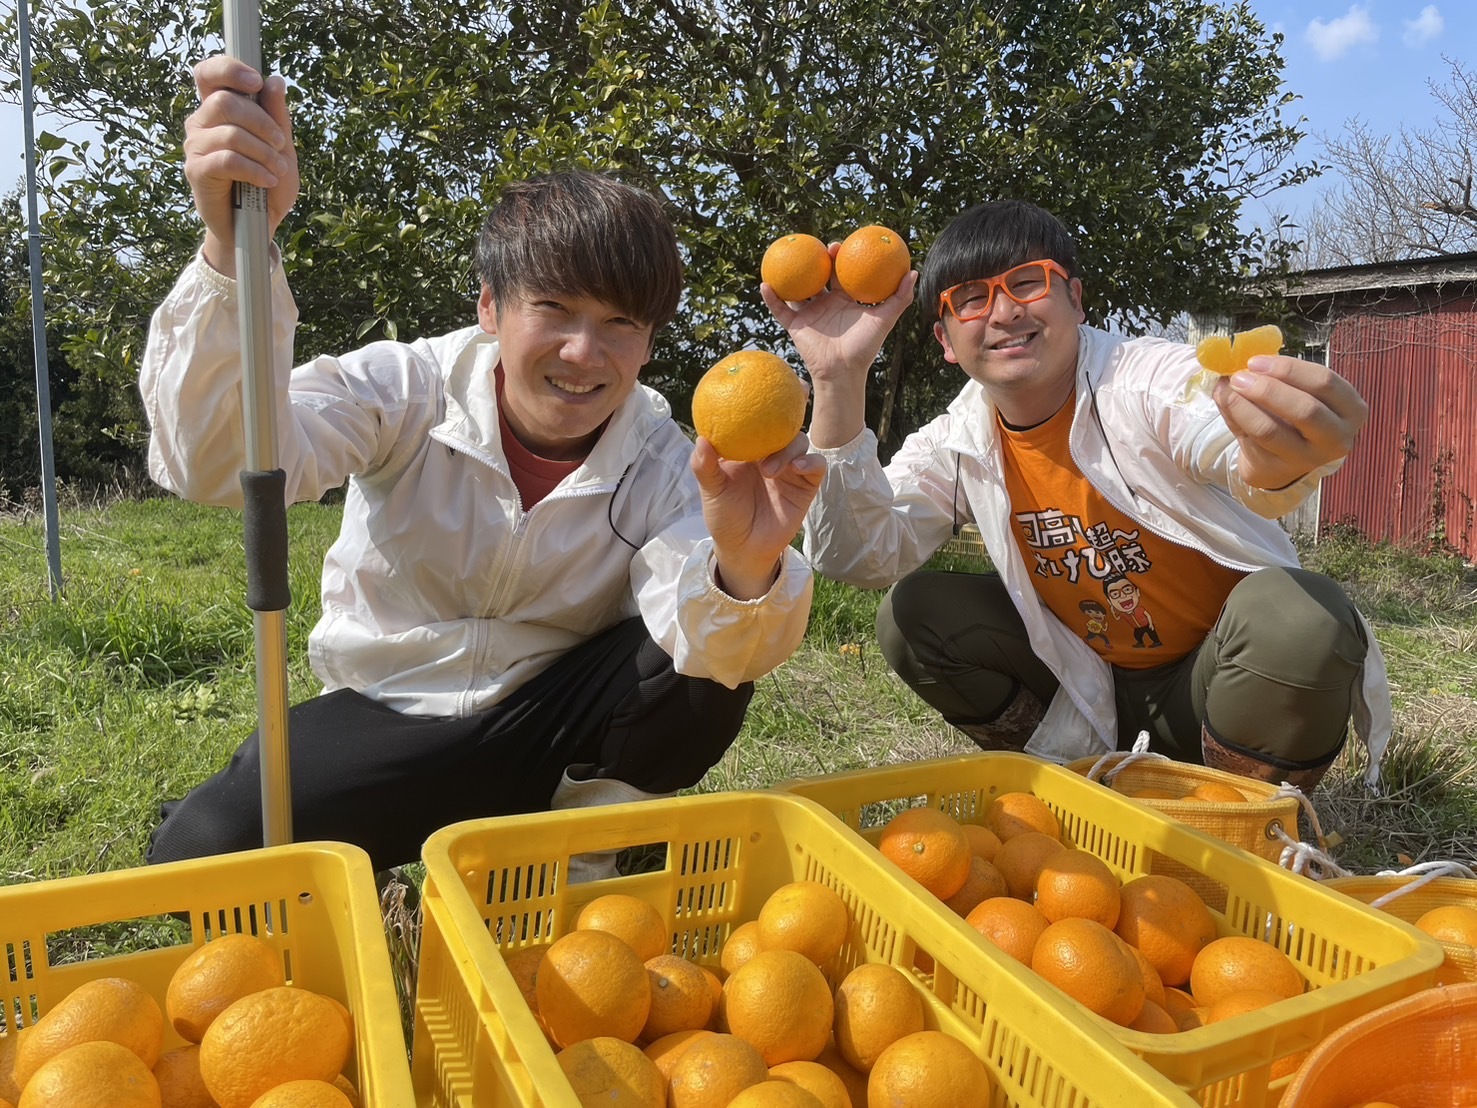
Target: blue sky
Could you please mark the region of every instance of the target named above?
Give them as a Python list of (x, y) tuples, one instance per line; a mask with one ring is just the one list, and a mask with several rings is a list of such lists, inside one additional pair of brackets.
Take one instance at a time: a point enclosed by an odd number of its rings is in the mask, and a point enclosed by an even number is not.
[[(1447, 84), (1452, 70), (1447, 57), (1477, 70), (1477, 11), (1471, 0), (1368, 0), (1356, 4), (1341, 0), (1254, 0), (1253, 7), (1269, 28), (1284, 34), (1285, 88), (1303, 98), (1291, 107), (1291, 114), (1304, 116), (1309, 137), (1299, 146), (1299, 156), (1318, 158), (1323, 135), (1336, 136), (1351, 118), (1358, 118), (1377, 134), (1395, 134), (1401, 128), (1428, 129), (1443, 110), (1430, 92), (1430, 83)], [(1330, 173), (1307, 185), (1275, 194), (1268, 203), (1297, 216), (1338, 180)]]
[[(1320, 151), (1319, 136), (1339, 133), (1348, 119), (1358, 117), (1377, 133), (1395, 133), (1402, 125), (1421, 129), (1433, 123), (1439, 108), (1428, 90), (1430, 81), (1445, 83), (1451, 72), (1443, 54), (1477, 70), (1477, 5), (1471, 0), (1366, 0), (1357, 4), (1344, 0), (1253, 0), (1253, 8), (1269, 28), (1283, 33), (1286, 87), (1303, 98), (1292, 107), (1293, 114), (1305, 116), (1309, 135), (1297, 152), (1304, 158), (1316, 158)], [(0, 103), (0, 189), (6, 190), (24, 174), (22, 117), (19, 107)], [(1333, 181), (1329, 175), (1299, 189), (1274, 194), (1270, 205), (1296, 216), (1308, 208)], [(1251, 222), (1264, 220), (1266, 212), (1254, 208), (1246, 213)], [(46, 127), (46, 119), (37, 118), (37, 134)]]

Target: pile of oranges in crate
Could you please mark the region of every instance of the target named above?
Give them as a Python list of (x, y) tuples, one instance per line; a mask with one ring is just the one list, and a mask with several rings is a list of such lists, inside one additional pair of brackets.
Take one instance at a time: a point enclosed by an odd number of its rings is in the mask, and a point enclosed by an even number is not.
[(1063, 842), (1059, 820), (1048, 804), (1029, 792), (1005, 792), (992, 799), (979, 824), (961, 823), (937, 808), (915, 807), (903, 810), (880, 828), (878, 850), (962, 918), (984, 938), (1099, 1016), (1121, 1026), (1153, 1034), (1174, 1034), (1230, 1018), (1303, 993), (1308, 984), (1295, 964), (1276, 947), (1247, 936), (1218, 937), (1214, 916), (1193, 888), (1170, 875), (1140, 875), (1124, 883), (1105, 861)]
[[(2, 1040), (10, 1057), (0, 1056), (0, 1108), (204, 1108), (358, 1108), (359, 1095), (344, 1073), (355, 1037), (350, 1011), (333, 997), (286, 984), (282, 960), (267, 942), (247, 934), (231, 934), (201, 945), (184, 959), (171, 977), (163, 1004), (142, 985), (126, 977), (100, 977), (79, 985), (31, 1026)], [(185, 1044), (164, 1052), (166, 1022)]]
[(834, 960), (848, 938), (850, 916), (841, 896), (823, 883), (803, 880), (781, 885), (765, 899), (756, 918), (736, 926), (718, 951), (717, 965), (703, 965), (670, 952), (671, 935), (660, 913), (640, 897), (619, 893), (601, 895), (583, 906), (572, 930), (552, 942), (507, 954), (506, 963), (582, 1103), (604, 1104), (619, 1087), (627, 1104), (678, 1108), (857, 1108), (872, 1103), (927, 1103), (966, 1106), (989, 1103), (991, 1079), (986, 1065), (960, 1040), (926, 1026), (923, 997), (914, 981), (892, 964), (866, 963), (856, 966), (833, 988), (823, 968)]

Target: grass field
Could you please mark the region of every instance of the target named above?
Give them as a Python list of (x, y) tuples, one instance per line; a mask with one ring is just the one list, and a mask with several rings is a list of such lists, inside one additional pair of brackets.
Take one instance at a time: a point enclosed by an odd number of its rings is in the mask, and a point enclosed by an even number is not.
[[(66, 505), (60, 530), (65, 596), (49, 599), (43, 527), (36, 513), (17, 509), (0, 518), (0, 885), (141, 865), (160, 801), (181, 795), (222, 765), (256, 722), (251, 616), (245, 608), (240, 516), (165, 498)], [(1374, 625), (1387, 658), (1396, 702), (1397, 735), (1385, 763), (1385, 790), (1373, 796), (1363, 788), (1356, 754), (1341, 762), (1314, 797), (1324, 829), (1342, 837), (1334, 857), (1348, 870), (1371, 872), (1437, 858), (1477, 863), (1477, 643), (1477, 573), (1454, 558), (1414, 556), (1339, 531), (1307, 551), (1308, 564), (1341, 580)], [(740, 739), (699, 785), (699, 791), (762, 788), (779, 779), (974, 749), (889, 673), (876, 650), (871, 626), (880, 595), (819, 580), (807, 641), (790, 662), (760, 683)], [(288, 614), (291, 699), (302, 700), (318, 691), (305, 659), (305, 640), (317, 614), (321, 557), (337, 532), (339, 509), (327, 505), (300, 505), (289, 511), (292, 607)], [(92, 950), (124, 946), (140, 937), (104, 930), (78, 941)]]

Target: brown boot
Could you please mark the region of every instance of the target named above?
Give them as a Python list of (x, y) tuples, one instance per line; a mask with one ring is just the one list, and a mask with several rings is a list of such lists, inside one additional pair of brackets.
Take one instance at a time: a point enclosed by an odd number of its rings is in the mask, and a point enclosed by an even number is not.
[(997, 716), (986, 722), (966, 724), (954, 723), (955, 727), (969, 737), (977, 746), (986, 751), (1023, 751), (1044, 714), (1044, 708), (1038, 697), (1024, 686), (1018, 686), (1016, 695)]
[(1230, 746), (1212, 736), (1206, 727), (1202, 724), (1202, 749), (1204, 765), (1241, 776), (1279, 785), (1285, 782), (1301, 789), (1306, 793), (1312, 792), (1321, 781), (1342, 748), (1342, 742), (1326, 760), (1314, 765), (1296, 767), (1281, 766), (1260, 759), (1248, 752)]

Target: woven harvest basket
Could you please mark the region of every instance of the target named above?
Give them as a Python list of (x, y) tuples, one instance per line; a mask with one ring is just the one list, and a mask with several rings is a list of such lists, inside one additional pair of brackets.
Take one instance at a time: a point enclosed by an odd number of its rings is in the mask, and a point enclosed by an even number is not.
[[(1322, 883), (1412, 924), (1433, 908), (1457, 905), (1477, 910), (1477, 879), (1458, 877), (1439, 877), (1427, 881), (1414, 874), (1382, 874), (1375, 876), (1355, 876), (1332, 878)], [(1477, 947), (1463, 943), (1442, 941), (1446, 959), (1437, 976), (1437, 983), (1448, 985), (1477, 981)], [(1472, 1103), (1477, 1104), (1477, 1088), (1473, 1089)], [(1471, 1047), (1477, 1051), (1477, 1040)]]
[[(1133, 758), (1128, 751), (1102, 758), (1087, 757), (1069, 762), (1066, 768), (1154, 810), (1276, 864), (1288, 842), (1298, 839), (1299, 799), (1282, 793), (1278, 786), (1207, 767), (1155, 757)], [(1233, 787), (1247, 799), (1244, 803), (1181, 799), (1198, 786), (1211, 783)], [(1193, 875), (1172, 873), (1194, 887), (1197, 883)]]
[(1348, 1023), (1311, 1050), (1285, 1090), (1280, 1108), (1338, 1108), (1378, 1101), (1414, 1108), (1468, 1108), (1477, 1103), (1477, 982), (1427, 989), (1375, 1010)]

